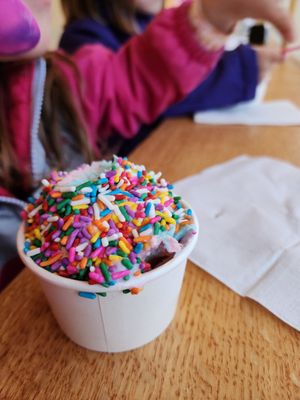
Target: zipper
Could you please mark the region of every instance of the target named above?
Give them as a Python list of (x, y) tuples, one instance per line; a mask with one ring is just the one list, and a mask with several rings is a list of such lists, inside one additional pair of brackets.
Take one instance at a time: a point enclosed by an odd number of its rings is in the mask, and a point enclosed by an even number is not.
[(31, 163), (32, 175), (34, 180), (40, 180), (40, 175), (38, 172), (38, 164), (43, 156), (45, 159), (45, 152), (43, 147), (39, 139), (39, 127), (41, 120), (41, 116), (43, 104), (44, 96), (44, 89), (46, 77), (46, 62), (44, 58), (39, 58), (36, 62), (35, 72), (32, 90), (33, 90), (33, 97), (34, 101), (33, 106), (33, 112), (31, 134)]

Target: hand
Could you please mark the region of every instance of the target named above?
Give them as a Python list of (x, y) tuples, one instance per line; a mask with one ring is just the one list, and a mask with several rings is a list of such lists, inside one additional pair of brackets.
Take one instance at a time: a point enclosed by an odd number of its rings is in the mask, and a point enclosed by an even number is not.
[(261, 82), (269, 73), (274, 65), (283, 61), (284, 61), (284, 56), (281, 49), (272, 48), (264, 46), (255, 46), (257, 47), (253, 47), (256, 52), (257, 56), (258, 74), (258, 81)]
[(280, 9), (278, 0), (194, 0), (192, 8), (194, 8), (194, 15), (197, 10), (203, 14), (209, 23), (210, 23), (221, 32), (227, 34), (231, 32), (238, 21), (247, 17), (269, 21), (277, 28), (286, 41), (292, 41), (294, 37), (294, 31), (290, 17), (287, 11)]

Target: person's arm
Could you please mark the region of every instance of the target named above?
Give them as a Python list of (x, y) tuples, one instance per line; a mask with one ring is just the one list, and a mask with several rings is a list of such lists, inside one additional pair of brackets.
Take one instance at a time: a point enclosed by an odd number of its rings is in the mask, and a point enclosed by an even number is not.
[[(209, 72), (213, 69), (222, 53), (222, 47), (215, 51), (209, 51), (199, 44), (199, 39), (192, 25), (188, 13), (190, 5), (188, 3), (176, 9), (167, 10), (153, 20), (144, 34), (132, 39), (117, 53), (113, 53), (101, 46), (84, 46), (74, 54), (73, 59), (83, 77), (82, 82), (84, 91), (83, 95), (82, 110), (83, 116), (94, 140), (101, 137), (107, 137), (113, 132), (117, 132), (126, 138), (133, 137), (142, 123), (149, 123), (153, 121), (169, 106), (185, 96), (208, 76)], [(68, 80), (75, 97), (80, 85), (76, 77), (66, 65), (61, 65)]]
[(230, 106), (242, 102), (254, 99), (259, 78), (256, 52), (249, 46), (242, 45), (233, 51), (226, 51), (219, 61), (216, 67), (209, 75), (206, 80), (195, 89), (183, 100), (169, 108), (163, 115), (165, 117), (172, 117), (176, 116), (189, 115), (199, 111)]

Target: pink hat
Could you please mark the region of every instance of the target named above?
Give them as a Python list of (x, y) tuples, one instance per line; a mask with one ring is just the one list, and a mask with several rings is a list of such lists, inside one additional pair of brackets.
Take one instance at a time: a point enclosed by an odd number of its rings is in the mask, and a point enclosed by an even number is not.
[(37, 23), (27, 6), (20, 0), (0, 0), (0, 8), (1, 12), (0, 21), (0, 56), (12, 56), (21, 54), (35, 47), (40, 38), (40, 31)]

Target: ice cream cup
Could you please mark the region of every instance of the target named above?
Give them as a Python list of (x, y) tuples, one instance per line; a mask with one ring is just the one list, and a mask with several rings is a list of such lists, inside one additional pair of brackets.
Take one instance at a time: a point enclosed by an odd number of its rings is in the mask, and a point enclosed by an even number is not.
[[(24, 263), (38, 278), (54, 315), (63, 332), (74, 342), (83, 347), (100, 352), (119, 352), (131, 350), (144, 345), (156, 338), (166, 329), (174, 317), (188, 257), (197, 242), (197, 234), (191, 235), (184, 247), (168, 262), (138, 277), (134, 277), (127, 281), (122, 281), (113, 286), (106, 288), (100, 285), (91, 285), (84, 281), (79, 281), (59, 276), (43, 269), (24, 253), (24, 226), (22, 223), (17, 236), (17, 244), (19, 255)], [(124, 294), (122, 291), (134, 287), (143, 289), (138, 295)], [(193, 213), (194, 223), (198, 233), (198, 222)], [(106, 291), (106, 296), (99, 294)], [(184, 201), (185, 207), (190, 208)]]

